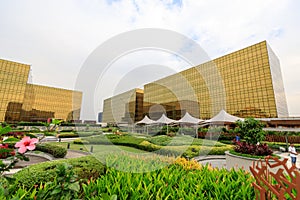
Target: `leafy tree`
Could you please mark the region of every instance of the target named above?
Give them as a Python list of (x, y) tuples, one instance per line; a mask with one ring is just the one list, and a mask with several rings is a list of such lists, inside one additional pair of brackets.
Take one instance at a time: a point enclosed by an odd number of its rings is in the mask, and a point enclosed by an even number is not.
[(258, 120), (257, 120), (253, 118), (247, 118), (243, 121), (239, 120), (236, 124), (237, 124), (237, 130), (240, 134), (242, 138), (244, 138), (247, 143), (251, 144), (255, 144), (259, 143), (265, 139), (266, 134), (263, 130), (264, 124)]

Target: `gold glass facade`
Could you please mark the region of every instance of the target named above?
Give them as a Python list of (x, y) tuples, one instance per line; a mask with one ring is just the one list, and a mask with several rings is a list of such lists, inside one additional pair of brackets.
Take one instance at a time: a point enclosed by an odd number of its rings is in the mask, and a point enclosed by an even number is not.
[(68, 90), (36, 85), (30, 84), (27, 83), (30, 69), (30, 65), (27, 65), (15, 62), (0, 59), (0, 93), (1, 91), (0, 100), (0, 122), (6, 121), (7, 122), (30, 121), (44, 121), (50, 118), (54, 118), (66, 120), (78, 120), (80, 117), (80, 113), (82, 97), (82, 93), (77, 91)]
[(29, 73), (30, 69), (30, 65), (23, 64), (6, 60), (0, 59), (0, 117), (0, 122), (7, 121), (18, 121), (20, 118), (24, 96), (25, 91)]
[[(259, 43), (194, 67), (151, 83), (144, 85), (144, 114), (148, 114), (151, 110), (151, 106), (159, 104), (164, 107), (167, 116), (174, 119), (178, 119), (182, 116), (181, 112), (189, 111), (193, 116), (208, 120), (224, 108), (228, 113), (241, 117), (284, 117), (288, 116), (287, 105), (283, 85), (279, 62), (277, 58), (265, 41)], [(181, 102), (190, 102), (188, 105)]]
[(143, 117), (143, 90), (139, 89), (134, 89), (129, 91), (104, 100), (103, 111), (102, 121), (104, 122), (111, 123), (129, 123), (129, 124), (142, 119)]
[(80, 116), (81, 101), (82, 97), (82, 93), (77, 91), (68, 90), (44, 86), (29, 84), (27, 84), (24, 102), (24, 111), (22, 115), (22, 119), (20, 120), (27, 121), (43, 121), (50, 118), (62, 119), (66, 121), (74, 120), (78, 120)]

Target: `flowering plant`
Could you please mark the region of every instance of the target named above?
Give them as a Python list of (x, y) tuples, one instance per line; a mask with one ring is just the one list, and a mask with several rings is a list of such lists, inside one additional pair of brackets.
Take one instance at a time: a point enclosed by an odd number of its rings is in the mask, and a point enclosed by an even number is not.
[[(38, 141), (39, 140), (35, 138), (31, 138), (27, 136), (23, 137), (21, 141), (17, 138), (13, 137), (7, 137), (2, 135), (5, 135), (11, 131), (11, 129), (8, 125), (4, 127), (0, 126), (0, 159), (1, 157), (0, 164), (0, 175), (3, 175), (4, 172), (9, 170), (12, 169), (19, 160), (29, 161), (29, 157), (28, 159), (24, 154), (27, 150), (33, 150), (35, 149), (35, 145)], [(19, 148), (17, 152), (16, 153), (15, 148)], [(4, 159), (6, 160), (1, 160)]]
[(242, 138), (246, 141), (241, 142), (239, 141), (235, 141), (236, 146), (234, 147), (235, 152), (254, 155), (261, 156), (265, 156), (270, 155), (274, 152), (269, 148), (267, 144), (261, 144), (261, 143), (265, 138), (266, 133), (263, 130), (264, 124), (258, 120), (257, 120), (253, 118), (247, 118), (243, 121), (237, 121), (237, 126), (235, 131), (240, 133)]

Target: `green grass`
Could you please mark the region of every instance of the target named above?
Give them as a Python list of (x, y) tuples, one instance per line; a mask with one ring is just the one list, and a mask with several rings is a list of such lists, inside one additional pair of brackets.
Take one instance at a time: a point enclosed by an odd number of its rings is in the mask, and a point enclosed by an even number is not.
[(198, 138), (194, 138), (190, 136), (179, 136), (171, 137), (164, 135), (160, 135), (162, 136), (156, 136), (145, 139), (154, 144), (162, 146), (182, 146), (189, 145), (208, 146), (215, 146), (222, 147), (220, 146), (225, 146), (227, 145), (214, 140), (210, 140)]
[[(120, 152), (124, 152), (141, 153), (147, 153), (147, 151), (145, 151), (131, 147), (118, 145), (92, 145), (93, 147), (93, 152), (96, 153), (109, 153)], [(89, 149), (90, 151), (91, 145), (85, 145), (87, 149)]]
[[(93, 152), (96, 153), (100, 152), (105, 153), (113, 152), (122, 150), (125, 151), (136, 153), (143, 153), (147, 152), (145, 151), (131, 147), (124, 146), (118, 145), (102, 145), (98, 144), (96, 145), (92, 145), (93, 147)], [(89, 145), (75, 144), (70, 142), (70, 150), (81, 150), (88, 152), (86, 151), (90, 151), (91, 147), (91, 145)], [(68, 142), (49, 142), (50, 144), (54, 144), (62, 147), (67, 149)]]

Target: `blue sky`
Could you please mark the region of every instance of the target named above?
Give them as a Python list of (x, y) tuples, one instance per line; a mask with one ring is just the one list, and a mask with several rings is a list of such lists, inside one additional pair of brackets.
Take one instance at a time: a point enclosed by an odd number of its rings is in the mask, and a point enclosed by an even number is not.
[[(242, 1), (232, 0), (223, 1), (219, 0), (135, 0), (91, 0), (87, 1), (77, 0), (66, 0), (62, 1), (56, 0), (0, 0), (0, 58), (7, 59), (29, 64), (32, 66), (32, 83), (69, 89), (73, 89), (79, 72), (84, 62), (95, 48), (114, 36), (124, 32), (142, 28), (159, 28), (175, 31), (193, 39), (205, 50), (212, 59), (261, 41), (266, 39), (280, 60), (290, 116), (300, 116), (300, 92), (299, 88), (300, 82), (299, 76), (300, 72), (300, 28), (299, 24), (300, 18), (299, 8), (300, 4), (298, 0), (246, 0)], [(146, 55), (135, 54), (129, 55), (117, 61), (115, 67), (121, 66), (127, 69), (126, 75), (131, 71), (142, 72), (131, 66), (145, 66), (154, 64), (170, 66), (158, 74), (152, 73), (145, 80), (156, 79), (171, 72), (178, 71), (188, 67), (187, 63), (175, 56), (156, 52), (147, 52)], [(113, 95), (111, 88), (114, 84), (106, 84), (99, 97), (99, 102), (96, 106), (95, 112), (102, 109), (101, 99)], [(124, 78), (116, 71), (111, 72), (113, 77)], [(129, 87), (134, 87), (135, 80), (130, 82)], [(143, 84), (138, 79), (136, 83), (138, 87)], [(83, 118), (93, 118), (93, 116), (87, 116)]]

